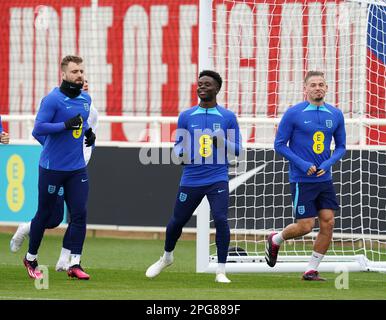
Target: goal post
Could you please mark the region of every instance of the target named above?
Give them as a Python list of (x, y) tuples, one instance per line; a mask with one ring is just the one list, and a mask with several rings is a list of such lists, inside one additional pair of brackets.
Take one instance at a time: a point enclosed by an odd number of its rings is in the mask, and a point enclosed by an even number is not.
[[(200, 0), (200, 10), (212, 10), (206, 17), (212, 19), (211, 26), (207, 29), (205, 46), (199, 45), (200, 55), (206, 58), (205, 66), (211, 66), (223, 76), (223, 87), (218, 96), (219, 102), (237, 114), (243, 138), (244, 152), (237, 160), (232, 160), (230, 167), (230, 205), (228, 219), (231, 229), (231, 249), (226, 267), (228, 272), (299, 272), (304, 271), (312, 251), (312, 244), (319, 230), (317, 223), (311, 234), (282, 243), (276, 267), (271, 268), (265, 263), (264, 254), (267, 235), (274, 230), (279, 231), (294, 221), (288, 178), (288, 162), (273, 151), (273, 143), (280, 117), (290, 106), (304, 99), (302, 85), (305, 73), (309, 70), (324, 71), (329, 89), (325, 100), (341, 109), (345, 117), (347, 137), (347, 151), (345, 157), (333, 166), (333, 181), (341, 207), (336, 213), (333, 240), (318, 270), (333, 272), (340, 268), (350, 271), (386, 271), (386, 110), (385, 95), (386, 73), (386, 46), (384, 42), (386, 31), (386, 3), (381, 1), (295, 0)], [(211, 219), (209, 205), (205, 198), (196, 212), (197, 220), (197, 272), (215, 272), (217, 264), (214, 224)], [(209, 33), (212, 37), (212, 43), (206, 38)]]

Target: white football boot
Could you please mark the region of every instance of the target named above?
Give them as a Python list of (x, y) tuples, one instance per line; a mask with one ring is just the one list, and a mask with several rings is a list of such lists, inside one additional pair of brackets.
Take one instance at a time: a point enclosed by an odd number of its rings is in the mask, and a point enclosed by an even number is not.
[(22, 223), (18, 226), (17, 230), (14, 235), (10, 241), (10, 250), (13, 252), (18, 252), (21, 247), (25, 239), (29, 236), (31, 222), (27, 223)]
[(160, 258), (157, 262), (153, 264), (147, 269), (146, 273), (146, 277), (151, 278), (153, 278), (160, 274), (163, 269), (169, 266), (173, 263), (174, 259), (173, 256), (171, 259), (167, 260), (163, 257), (160, 257)]

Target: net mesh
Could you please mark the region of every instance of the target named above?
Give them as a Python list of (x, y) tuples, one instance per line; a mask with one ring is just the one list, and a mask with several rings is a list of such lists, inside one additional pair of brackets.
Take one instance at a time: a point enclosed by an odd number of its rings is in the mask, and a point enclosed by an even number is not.
[[(256, 173), (236, 188), (231, 194), (231, 204), (229, 215), (232, 237), (231, 246), (247, 251), (248, 255), (264, 255), (264, 245), (267, 234), (273, 230), (278, 231), (294, 221), (291, 197), (288, 180), (288, 163), (272, 149), (278, 122), (273, 120), (280, 117), (290, 106), (303, 100), (303, 80), (307, 70), (319, 70), (324, 72), (329, 87), (326, 101), (342, 110), (346, 120), (347, 150), (345, 157), (333, 167), (333, 178), (341, 209), (336, 215), (333, 241), (327, 255), (365, 254), (371, 260), (386, 260), (385, 165), (385, 126), (361, 123), (360, 119), (383, 119), (385, 115), (385, 51), (386, 11), (385, 2), (296, 0), (256, 1), (224, 1), (214, 1), (213, 10), (213, 44), (212, 56), (215, 69), (225, 76), (220, 100), (239, 115), (240, 119), (254, 118), (255, 123), (241, 122), (244, 143), (247, 147), (246, 156), (231, 169), (231, 178), (255, 169)], [(281, 250), (281, 255), (309, 255), (312, 251), (312, 243), (319, 229), (317, 221), (311, 237), (304, 237), (285, 242)], [(210, 251), (214, 256), (216, 251), (215, 243), (211, 242)], [(268, 118), (273, 118), (271, 122), (264, 121)]]

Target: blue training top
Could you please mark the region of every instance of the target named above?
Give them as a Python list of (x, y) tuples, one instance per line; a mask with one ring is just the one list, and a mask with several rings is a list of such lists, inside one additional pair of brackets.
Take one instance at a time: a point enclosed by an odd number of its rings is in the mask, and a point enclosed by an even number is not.
[[(221, 181), (228, 181), (228, 154), (238, 156), (241, 149), (241, 143), (240, 132), (236, 117), (234, 113), (218, 105), (211, 108), (203, 108), (199, 106), (195, 106), (183, 112), (179, 115), (174, 152), (178, 155), (184, 155), (184, 159), (188, 159), (184, 166), (183, 172), (180, 183), (181, 186), (203, 186), (212, 184)], [(213, 145), (213, 137), (216, 136), (218, 141), (217, 148)]]
[[(315, 106), (306, 101), (289, 108), (283, 116), (280, 122), (274, 144), (275, 151), (281, 154), (290, 162), (289, 171), (289, 182), (317, 182), (328, 181), (332, 179), (331, 170), (331, 166), (344, 156), (346, 149), (346, 134), (343, 113), (335, 107), (326, 103), (321, 106)], [(309, 176), (306, 174), (308, 170), (314, 164), (318, 170), (323, 169), (326, 173), (318, 178), (315, 174)], [(335, 151), (331, 154), (330, 147), (333, 136), (335, 143)]]
[[(39, 111), (36, 117), (33, 133), (34, 136), (46, 136), (40, 158), (39, 165), (46, 169), (61, 171), (74, 171), (85, 167), (86, 165), (83, 153), (83, 141), (84, 133), (89, 127), (87, 121), (90, 112), (91, 98), (86, 91), (82, 91), (80, 95), (74, 98), (70, 98), (61, 92), (59, 88), (54, 88), (49, 94), (42, 99)], [(66, 130), (64, 122), (69, 119), (76, 116), (79, 113), (83, 120), (83, 124), (79, 130)]]

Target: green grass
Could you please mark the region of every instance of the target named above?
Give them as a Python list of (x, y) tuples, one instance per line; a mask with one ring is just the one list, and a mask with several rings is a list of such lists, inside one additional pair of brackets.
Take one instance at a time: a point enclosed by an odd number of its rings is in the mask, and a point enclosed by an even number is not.
[(386, 274), (376, 273), (349, 273), (349, 290), (339, 290), (335, 289), (335, 278), (339, 275), (332, 273), (326, 273), (322, 275), (328, 278), (327, 282), (312, 283), (301, 281), (299, 273), (261, 274), (229, 274), (232, 284), (215, 284), (213, 274), (195, 274), (195, 241), (180, 241), (175, 251), (175, 263), (155, 279), (147, 279), (144, 274), (147, 267), (158, 259), (163, 250), (163, 241), (155, 240), (130, 240), (124, 239), (86, 238), (82, 264), (91, 277), (89, 281), (70, 280), (65, 273), (55, 272), (54, 267), (61, 248), (61, 237), (53, 236), (45, 236), (39, 252), (39, 261), (41, 265), (47, 265), (49, 269), (49, 290), (36, 290), (33, 280), (29, 279), (21, 260), (27, 249), (27, 241), (18, 253), (14, 254), (9, 251), (10, 234), (0, 234), (0, 299), (128, 299), (151, 300), (155, 299), (180, 300), (213, 300), (220, 299), (229, 300), (286, 299), (386, 299)]

